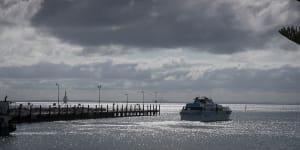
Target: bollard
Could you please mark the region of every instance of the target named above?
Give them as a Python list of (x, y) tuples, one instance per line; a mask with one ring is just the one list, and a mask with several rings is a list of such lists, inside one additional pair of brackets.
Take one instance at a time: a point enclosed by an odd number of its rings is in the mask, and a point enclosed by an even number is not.
[(134, 105), (134, 110), (135, 116), (137, 116), (136, 105)]
[(94, 112), (96, 119), (97, 117), (97, 104), (94, 111)]
[(51, 117), (51, 105), (49, 105), (49, 109), (48, 112), (49, 110), (48, 114), (48, 118), (50, 121)]
[(130, 105), (129, 114), (127, 115), (132, 116), (132, 105)]
[(149, 114), (148, 115), (149, 111), (149, 106), (147, 105), (146, 115), (148, 116)]
[(122, 118), (124, 114), (123, 105), (122, 103), (121, 112), (121, 116)]
[(119, 115), (119, 113), (118, 104), (117, 104), (116, 117), (120, 116)]
[(100, 105), (100, 116), (103, 117), (103, 107), (104, 106)]
[(127, 109), (128, 105), (126, 105), (125, 112), (125, 116), (127, 116), (128, 111), (128, 107)]
[(68, 104), (66, 110), (67, 108), (66, 113), (67, 115), (69, 111)]
[(84, 113), (84, 105), (82, 105), (81, 108), (81, 115), (85, 114)]
[(143, 111), (143, 117), (144, 115), (144, 105), (143, 103), (143, 108), (142, 113)]
[(153, 110), (152, 115), (154, 116), (156, 112), (154, 104), (152, 106), (152, 112)]
[(154, 104), (150, 106), (150, 112), (151, 116), (154, 116), (154, 109), (153, 108)]
[(113, 102), (112, 110), (113, 108), (112, 112), (113, 110), (113, 117), (116, 117), (115, 108), (115, 104)]
[(21, 121), (21, 115), (22, 103), (21, 105), (20, 103), (19, 107), (18, 111), (19, 109), (18, 114), (18, 119), (20, 123)]
[(149, 112), (150, 116), (152, 116), (152, 112), (151, 109), (152, 105), (150, 103), (149, 109), (150, 107)]
[(76, 106), (74, 104), (73, 109), (73, 118), (76, 114)]
[(58, 105), (58, 116), (60, 116), (61, 108), (60, 110), (60, 105)]
[(109, 117), (108, 113), (109, 115), (108, 111), (109, 113), (108, 107), (108, 103), (107, 105), (106, 109), (107, 107), (106, 114), (107, 112), (107, 117)]
[(159, 116), (160, 114), (160, 104), (159, 106)]
[(139, 116), (141, 116), (141, 111), (142, 113), (141, 107), (139, 104)]
[(140, 105), (137, 105), (137, 107), (138, 117), (140, 114)]
[(39, 117), (41, 117), (42, 108), (40, 104), (39, 111)]
[(29, 110), (29, 122), (33, 121), (32, 120), (32, 105), (30, 105)]

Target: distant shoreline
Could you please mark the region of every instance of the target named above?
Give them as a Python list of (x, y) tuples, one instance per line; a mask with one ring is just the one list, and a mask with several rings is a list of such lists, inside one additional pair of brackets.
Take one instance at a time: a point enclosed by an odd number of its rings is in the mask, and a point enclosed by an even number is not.
[[(248, 103), (232, 102), (219, 102), (219, 104), (254, 104), (271, 105), (300, 105), (300, 103), (268, 103), (263, 102), (261, 103)], [(13, 102), (51, 102), (55, 103), (58, 101), (56, 100), (10, 100)], [(69, 100), (69, 102), (79, 102), (83, 103), (87, 102), (94, 103), (98, 103), (98, 100)], [(124, 101), (117, 101), (107, 100), (103, 100), (102, 103), (127, 103)], [(157, 102), (160, 103), (183, 103), (183, 104), (188, 102), (187, 100), (186, 102), (180, 101), (164, 101), (162, 102)], [(129, 103), (142, 103), (141, 101), (129, 101)], [(154, 101), (145, 101), (144, 103), (154, 103)], [(61, 101), (62, 103), (62, 100)]]

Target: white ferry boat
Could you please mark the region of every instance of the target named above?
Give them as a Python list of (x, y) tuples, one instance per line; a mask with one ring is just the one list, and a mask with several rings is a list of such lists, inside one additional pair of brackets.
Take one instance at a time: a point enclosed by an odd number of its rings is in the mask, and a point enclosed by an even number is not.
[(180, 112), (181, 120), (198, 121), (208, 122), (213, 121), (226, 121), (230, 120), (230, 115), (232, 112), (230, 108), (222, 106), (223, 105), (215, 104), (212, 100), (212, 99), (205, 97), (196, 97), (193, 103), (187, 103)]

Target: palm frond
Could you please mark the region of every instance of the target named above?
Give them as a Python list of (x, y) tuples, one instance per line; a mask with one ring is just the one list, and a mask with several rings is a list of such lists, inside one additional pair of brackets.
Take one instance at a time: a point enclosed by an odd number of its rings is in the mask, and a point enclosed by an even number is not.
[(281, 28), (278, 32), (285, 37), (294, 42), (300, 45), (300, 25), (299, 27), (295, 26), (296, 27), (292, 26), (288, 26), (290, 27), (285, 27)]

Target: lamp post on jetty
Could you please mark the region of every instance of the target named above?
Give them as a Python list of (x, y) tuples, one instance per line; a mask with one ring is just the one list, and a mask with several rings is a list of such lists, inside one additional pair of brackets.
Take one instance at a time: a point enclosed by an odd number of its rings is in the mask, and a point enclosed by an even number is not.
[(59, 90), (60, 86), (57, 82), (56, 85), (58, 88), (58, 106), (59, 104)]
[(100, 98), (100, 94), (101, 84), (100, 84), (97, 86), (99, 90), (99, 109), (100, 107), (100, 101), (101, 103)]

